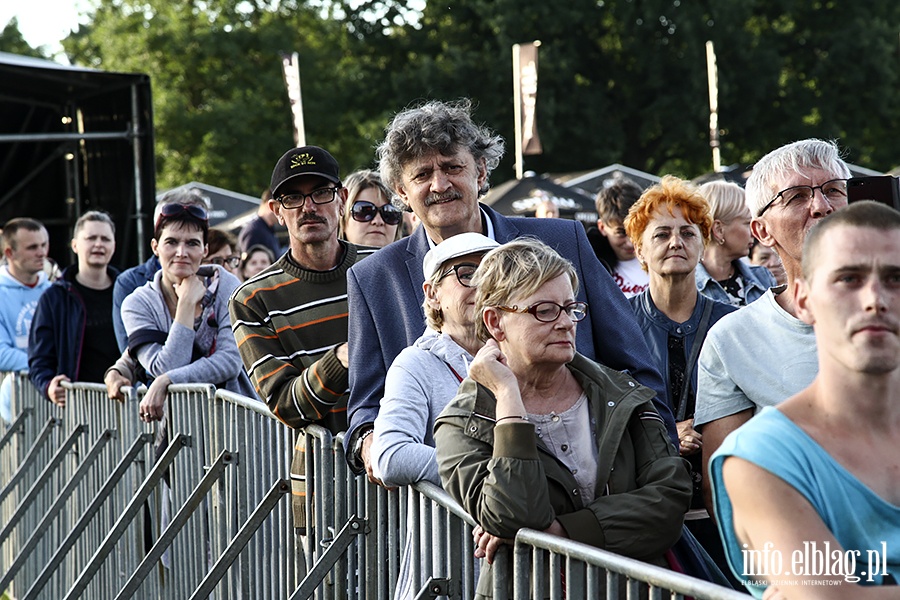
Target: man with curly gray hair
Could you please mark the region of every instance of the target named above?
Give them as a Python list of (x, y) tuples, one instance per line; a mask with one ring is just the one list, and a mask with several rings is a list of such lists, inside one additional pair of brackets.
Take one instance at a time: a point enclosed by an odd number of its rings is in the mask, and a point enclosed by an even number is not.
[(524, 236), (533, 236), (547, 242), (572, 263), (583, 286), (577, 297), (592, 307), (576, 339), (578, 352), (618, 370), (628, 370), (634, 377), (657, 392), (656, 405), (674, 444), (677, 439), (672, 415), (665, 399), (661, 377), (648, 360), (649, 353), (629, 305), (594, 254), (581, 224), (571, 220), (506, 218), (477, 201), (488, 188), (488, 175), (499, 163), (504, 151), (503, 139), (472, 120), (472, 103), (466, 99), (455, 102), (430, 101), (399, 112), (387, 127), (384, 141), (376, 148), (382, 178), (395, 194), (395, 200), (406, 210), (413, 211), (422, 225), (411, 235), (388, 246), (352, 268), (348, 274), (350, 375), (351, 394), (348, 406), (349, 429), (345, 437), (346, 455), (351, 468), (360, 474), (365, 468), (374, 482), (368, 455), (372, 425), (379, 411), (386, 371), (398, 354), (421, 335), (425, 325), (422, 309), (423, 258), (430, 248), (455, 235), (474, 231), (502, 243)]

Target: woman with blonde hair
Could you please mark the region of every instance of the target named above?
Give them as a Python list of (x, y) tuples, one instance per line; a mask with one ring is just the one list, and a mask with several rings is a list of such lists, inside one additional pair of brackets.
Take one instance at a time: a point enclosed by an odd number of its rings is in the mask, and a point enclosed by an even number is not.
[(747, 260), (753, 238), (750, 231), (751, 212), (746, 205), (744, 189), (732, 182), (712, 181), (700, 186), (699, 191), (709, 204), (713, 221), (710, 242), (695, 273), (697, 288), (705, 295), (716, 300), (738, 306), (749, 304), (763, 295), (769, 288), (777, 285), (775, 279), (767, 269), (752, 265)]
[(488, 559), (482, 567), (476, 598), (492, 596), (491, 562), (498, 545), (513, 537), (520, 528), (538, 529), (662, 566), (668, 550), (678, 541), (691, 494), (689, 473), (670, 443), (663, 420), (653, 407), (654, 391), (637, 383), (629, 374), (609, 369), (575, 352), (575, 325), (586, 316), (587, 304), (578, 298), (578, 278), (571, 263), (541, 241), (521, 237), (486, 254), (474, 276), (476, 333), (486, 343), (477, 353), (458, 392), (436, 420), (434, 434), (439, 471), (445, 490), (476, 519), (476, 557)]
[(362, 170), (349, 174), (344, 183), (348, 191), (347, 199), (341, 220), (341, 237), (354, 244), (366, 246), (382, 247), (402, 237), (402, 228), (403, 212), (391, 204), (392, 194), (382, 182), (378, 173), (370, 170)]

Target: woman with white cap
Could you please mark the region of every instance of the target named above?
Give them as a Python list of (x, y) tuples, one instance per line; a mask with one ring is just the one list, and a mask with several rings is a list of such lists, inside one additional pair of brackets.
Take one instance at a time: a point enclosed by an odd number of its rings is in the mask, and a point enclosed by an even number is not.
[(467, 376), (467, 366), (483, 343), (476, 338), (474, 324), (474, 288), (470, 287), (470, 281), (484, 254), (500, 244), (480, 234), (464, 233), (450, 238), (429, 251), (423, 260), (426, 327), (425, 333), (412, 345), (400, 353), (387, 372), (381, 409), (374, 425), (373, 455), (376, 472), (386, 485), (407, 485), (424, 479), (440, 486), (432, 433), (434, 420), (456, 393), (459, 384)]
[[(470, 287), (471, 280), (484, 254), (500, 244), (477, 233), (463, 233), (450, 238), (431, 249), (423, 260), (425, 300), (423, 304), (427, 327), (425, 333), (397, 356), (386, 375), (384, 396), (378, 416), (374, 423), (374, 438), (372, 452), (375, 474), (389, 486), (406, 485), (425, 480), (441, 486), (435, 454), (433, 432), (434, 421), (456, 393), (460, 383), (467, 375), (468, 365), (482, 344), (475, 335), (474, 318), (474, 288)], [(412, 581), (411, 546), (407, 544), (402, 563), (395, 598), (412, 598), (423, 582)]]

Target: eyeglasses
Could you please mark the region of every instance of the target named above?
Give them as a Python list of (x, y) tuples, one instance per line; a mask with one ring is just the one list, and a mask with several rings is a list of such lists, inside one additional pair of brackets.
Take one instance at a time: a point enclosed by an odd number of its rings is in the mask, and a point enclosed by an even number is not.
[(240, 256), (233, 255), (226, 257), (214, 257), (208, 258), (206, 262), (209, 263), (222, 266), (227, 266), (233, 269), (238, 267), (240, 263)]
[(379, 212), (385, 224), (390, 225), (398, 225), (402, 219), (402, 211), (390, 204), (386, 204), (380, 207), (376, 207), (373, 202), (365, 201), (355, 201), (351, 209), (351, 215), (354, 220), (360, 222), (371, 222)]
[(319, 188), (308, 194), (304, 194), (300, 193), (283, 195), (278, 198), (279, 201), (285, 209), (294, 209), (303, 207), (305, 203), (306, 198), (310, 198), (313, 203), (318, 205), (330, 203), (335, 199), (337, 193), (342, 187)]
[(556, 321), (563, 311), (574, 322), (578, 322), (584, 319), (586, 315), (588, 306), (586, 302), (576, 301), (563, 305), (548, 301), (543, 301), (526, 308), (499, 306), (495, 307), (503, 311), (517, 313), (531, 313), (538, 321), (547, 323)]
[(784, 199), (783, 207), (798, 206), (808, 206), (813, 199), (815, 194), (815, 190), (820, 190), (822, 194), (829, 203), (833, 204), (847, 199), (847, 179), (834, 179), (826, 182), (818, 186), (793, 186), (781, 191), (767, 204), (760, 210), (757, 216), (760, 217), (780, 198)]
[(169, 203), (162, 206), (160, 213), (160, 217), (173, 217), (178, 216), (186, 212), (193, 217), (202, 221), (208, 221), (208, 216), (207, 212), (203, 207), (196, 205), (185, 205), (177, 203)]
[(460, 285), (467, 287), (471, 287), (471, 281), (477, 269), (478, 265), (467, 263), (461, 263), (455, 265), (443, 273), (438, 280), (439, 281), (443, 280), (446, 277), (455, 272), (456, 278)]

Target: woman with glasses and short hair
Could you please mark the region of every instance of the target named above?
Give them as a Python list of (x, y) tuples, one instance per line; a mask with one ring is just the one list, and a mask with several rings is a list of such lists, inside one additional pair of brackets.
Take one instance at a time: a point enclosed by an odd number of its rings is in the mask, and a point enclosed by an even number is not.
[(208, 252), (208, 219), (206, 210), (197, 205), (164, 204), (155, 226), (151, 247), (162, 267), (150, 282), (137, 289), (123, 301), (122, 318), (128, 337), (128, 349), (153, 381), (140, 404), (141, 419), (149, 422), (163, 419), (167, 387), (174, 383), (207, 383), (253, 398), (255, 394), (246, 374), (231, 330), (228, 309), (228, 299), (240, 282), (220, 265), (204, 265), (209, 273), (200, 272), (201, 262)]
[[(667, 564), (664, 556), (682, 533), (683, 515), (690, 505), (691, 485), (686, 465), (671, 445), (662, 419), (653, 406), (654, 391), (639, 384), (633, 377), (595, 363), (575, 351), (575, 329), (589, 307), (577, 298), (578, 280), (572, 264), (539, 240), (520, 238), (486, 254), (474, 277), (476, 326), (479, 339), (485, 340), (456, 396), (437, 419), (434, 433), (439, 471), (445, 490), (475, 518), (476, 557), (486, 557), (490, 564), (500, 543), (511, 540), (520, 528), (538, 529), (662, 566)], [(491, 569), (482, 564), (477, 597), (492, 596)]]
[[(435, 419), (455, 395), (473, 357), (483, 343), (475, 335), (474, 289), (471, 280), (484, 254), (500, 244), (478, 233), (463, 233), (452, 237), (432, 248), (423, 259), (423, 271), (425, 276), (423, 305), (427, 327), (424, 334), (398, 355), (387, 372), (381, 408), (374, 425), (374, 434), (371, 454), (376, 476), (389, 486), (408, 485), (423, 480), (440, 485), (432, 431)], [(413, 598), (428, 577), (427, 567), (421, 571), (422, 579), (416, 582), (412, 578), (413, 548), (408, 540), (401, 567), (395, 599)], [(410, 513), (410, 519), (418, 518), (418, 514)]]
[(382, 247), (402, 237), (402, 228), (403, 212), (391, 204), (391, 194), (376, 172), (369, 170), (360, 170), (349, 175), (344, 183), (348, 193), (341, 222), (341, 237), (352, 243), (365, 246)]

